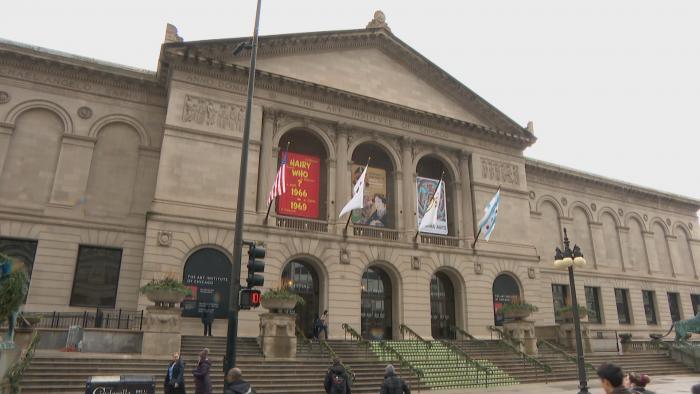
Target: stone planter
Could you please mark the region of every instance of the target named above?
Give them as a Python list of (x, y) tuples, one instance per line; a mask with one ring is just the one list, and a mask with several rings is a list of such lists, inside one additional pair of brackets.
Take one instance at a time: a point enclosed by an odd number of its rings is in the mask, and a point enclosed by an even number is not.
[(526, 310), (522, 309), (524, 310), (511, 310), (503, 313), (503, 317), (507, 319), (520, 320), (524, 319), (530, 316), (532, 312), (530, 310)]
[[(568, 310), (570, 311), (561, 312), (560, 315), (564, 320), (569, 320), (573, 321), (574, 316), (573, 311), (574, 310)], [(579, 314), (580, 320), (583, 321), (587, 320), (588, 316), (588, 314), (584, 311), (579, 310)]]
[(152, 290), (145, 294), (149, 300), (155, 303), (157, 307), (162, 308), (171, 308), (175, 306), (175, 304), (181, 302), (186, 296), (181, 292), (176, 291), (172, 290)]
[(295, 299), (271, 298), (262, 298), (261, 305), (265, 308), (273, 312), (278, 311), (282, 311), (286, 312), (288, 310), (292, 309), (296, 306), (297, 300)]

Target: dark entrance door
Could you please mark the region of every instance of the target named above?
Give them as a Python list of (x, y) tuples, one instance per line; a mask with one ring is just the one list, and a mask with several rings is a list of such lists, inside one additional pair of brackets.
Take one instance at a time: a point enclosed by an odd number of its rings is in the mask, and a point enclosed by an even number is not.
[(382, 270), (375, 267), (367, 269), (363, 275), (361, 284), (362, 288), (361, 301), (361, 333), (364, 337), (372, 339), (392, 339), (392, 293), (391, 282), (387, 274)]
[(317, 273), (313, 268), (304, 262), (296, 261), (291, 261), (285, 267), (282, 274), (282, 287), (288, 289), (292, 292), (302, 297), (305, 301), (305, 305), (298, 305), (295, 309), (297, 313), (296, 322), (300, 330), (308, 337), (313, 337), (313, 323), (316, 317), (319, 313), (319, 282)]
[(183, 283), (192, 290), (192, 296), (187, 298), (183, 302), (182, 314), (186, 317), (200, 317), (203, 310), (209, 305), (214, 308), (216, 318), (226, 318), (228, 311), (230, 288), (231, 264), (226, 255), (216, 249), (206, 248), (197, 251), (190, 256), (185, 264), (183, 275)]
[(492, 290), (493, 294), (494, 321), (496, 326), (503, 326), (503, 318), (500, 314), (499, 311), (502, 306), (516, 302), (520, 296), (520, 291), (519, 286), (515, 279), (511, 276), (506, 274), (500, 274), (494, 281)]
[(452, 329), (455, 325), (455, 302), (454, 289), (451, 280), (443, 272), (438, 272), (432, 276), (430, 289), (431, 311), (431, 329), (433, 338), (440, 339), (454, 339), (456, 334)]

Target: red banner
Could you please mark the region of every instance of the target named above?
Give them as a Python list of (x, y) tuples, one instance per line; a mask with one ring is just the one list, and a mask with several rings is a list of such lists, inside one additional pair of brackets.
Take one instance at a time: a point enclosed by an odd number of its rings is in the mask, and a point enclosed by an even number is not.
[(277, 203), (277, 213), (282, 215), (317, 219), (319, 215), (320, 164), (320, 157), (289, 152), (286, 173), (286, 193), (280, 196)]

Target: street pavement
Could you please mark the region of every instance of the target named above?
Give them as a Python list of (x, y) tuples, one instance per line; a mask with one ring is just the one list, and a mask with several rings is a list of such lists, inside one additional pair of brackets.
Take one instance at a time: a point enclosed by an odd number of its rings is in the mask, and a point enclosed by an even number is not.
[[(574, 381), (567, 382), (557, 382), (546, 384), (542, 383), (528, 384), (515, 385), (517, 386), (481, 389), (441, 390), (439, 394), (467, 394), (476, 393), (513, 394), (534, 393), (543, 394), (566, 393), (578, 393), (578, 382)], [(655, 377), (651, 376), (652, 382), (646, 387), (658, 394), (670, 394), (683, 393), (687, 394), (691, 392), (691, 386), (700, 383), (700, 374), (692, 375), (670, 375)], [(605, 394), (597, 377), (589, 377), (589, 392), (592, 394)]]

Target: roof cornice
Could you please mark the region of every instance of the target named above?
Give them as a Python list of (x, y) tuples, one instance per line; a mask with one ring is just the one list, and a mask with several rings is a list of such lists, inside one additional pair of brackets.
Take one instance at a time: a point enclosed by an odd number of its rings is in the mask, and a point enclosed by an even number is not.
[[(429, 84), (476, 113), (480, 117), (504, 131), (515, 134), (520, 134), (532, 145), (536, 140), (534, 135), (519, 125), (448, 73), (430, 61), (386, 29), (377, 28), (373, 29), (362, 29), (288, 34), (265, 36), (259, 38), (258, 55), (275, 56), (341, 49), (374, 48), (378, 49), (399, 62)], [(195, 41), (164, 44), (163, 51), (185, 51), (187, 57), (214, 59), (224, 62), (231, 62), (242, 58), (232, 56), (232, 51), (239, 43), (250, 41), (250, 36), (241, 38)], [(245, 52), (240, 56), (248, 56)]]
[(695, 211), (700, 210), (700, 200), (657, 190), (621, 181), (554, 164), (530, 158), (526, 158), (526, 173), (539, 173), (556, 176), (566, 179), (585, 182), (626, 194), (632, 193), (640, 196), (657, 200), (663, 200), (677, 204), (682, 204), (688, 206)]

